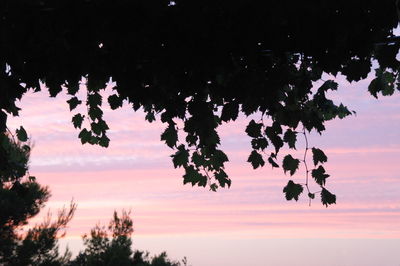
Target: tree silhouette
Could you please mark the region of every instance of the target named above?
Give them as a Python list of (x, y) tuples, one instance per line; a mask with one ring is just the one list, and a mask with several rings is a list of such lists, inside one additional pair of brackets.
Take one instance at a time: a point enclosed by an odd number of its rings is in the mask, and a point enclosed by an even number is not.
[(64, 255), (59, 255), (58, 244), (58, 237), (62, 236), (67, 223), (72, 219), (76, 206), (72, 202), (68, 210), (64, 208), (59, 212), (56, 220), (52, 223), (50, 213), (43, 223), (34, 226), (25, 233), (21, 233), (21, 228), (27, 224), (29, 219), (37, 215), (49, 198), (50, 194), (48, 188), (40, 185), (33, 176), (29, 176), (28, 165), (30, 151), (30, 147), (24, 132), (20, 130), (17, 134), (21, 140), (15, 140), (11, 134), (0, 134), (0, 142), (4, 152), (0, 169), (0, 264), (5, 266), (32, 265), (65, 265), (69, 260), (69, 254), (68, 249)]
[[(110, 140), (107, 136), (108, 125), (103, 117), (101, 92), (112, 79), (114, 92), (107, 100), (113, 110), (127, 103), (136, 111), (141, 107), (146, 113), (146, 120), (153, 122), (157, 113), (167, 126), (160, 139), (175, 151), (171, 157), (175, 167), (184, 167), (183, 183), (208, 187), (215, 191), (219, 187), (228, 187), (232, 184), (223, 165), (229, 158), (219, 149), (220, 141), (217, 131), (218, 125), (236, 120), (241, 112), (247, 116), (259, 112), (260, 121), (251, 120), (245, 132), (251, 137), (252, 150), (247, 160), (255, 169), (269, 163), (272, 167), (280, 167), (278, 152), (285, 145), (294, 150), (298, 135), (304, 135), (313, 130), (320, 133), (325, 130), (325, 122), (335, 118), (344, 118), (352, 113), (345, 107), (327, 98), (327, 92), (338, 89), (338, 84), (331, 78), (341, 73), (349, 82), (365, 79), (371, 70), (373, 59), (377, 62), (376, 76), (367, 88), (372, 96), (392, 95), (399, 84), (399, 62), (396, 58), (400, 43), (392, 31), (398, 24), (399, 9), (395, 0), (317, 1), (214, 1), (118, 0), (114, 1), (68, 0), (59, 1), (41, 0), (15, 0), (2, 2), (0, 32), (1, 36), (0, 63), (3, 70), (0, 74), (0, 127), (5, 131), (6, 114), (17, 115), (19, 109), (15, 104), (28, 89), (41, 90), (44, 84), (53, 98), (64, 88), (71, 96), (68, 103), (71, 111), (84, 102), (88, 110), (87, 114), (75, 113), (72, 118), (73, 127), (80, 129), (79, 137), (82, 143), (97, 144), (107, 148)], [(325, 188), (327, 175), (321, 164), (327, 161), (326, 155), (315, 147), (312, 154), (315, 168), (309, 170), (313, 180), (321, 187), (321, 200), (326, 206), (336, 202), (336, 197)], [(297, 184), (290, 180), (283, 190), (287, 199), (296, 199), (306, 188), (310, 201), (316, 195), (308, 189), (308, 174), (305, 184)], [(302, 160), (285, 155), (280, 166), (291, 175), (296, 172)], [(80, 99), (77, 93), (85, 80), (86, 99)], [(321, 86), (312, 90), (314, 82), (321, 81), (327, 77)], [(180, 140), (178, 132), (183, 132), (184, 138)], [(183, 122), (183, 129), (177, 126), (179, 121)], [(303, 157), (306, 162), (308, 146)]]
[[(83, 238), (85, 249), (79, 253), (75, 260), (70, 263), (71, 266), (76, 266), (80, 265), (84, 266), (107, 265), (132, 266), (177, 266), (182, 265), (178, 262), (175, 262), (170, 260), (165, 252), (164, 252), (149, 259), (149, 252), (135, 251), (132, 250), (132, 243), (131, 236), (133, 232), (133, 223), (129, 213), (123, 210), (121, 216), (118, 216), (116, 210), (107, 228), (97, 225), (91, 230), (90, 235), (85, 234)], [(186, 266), (186, 258), (182, 261)]]
[(57, 217), (53, 222), (50, 212), (42, 223), (35, 225), (24, 232), (23, 227), (28, 224), (29, 219), (37, 215), (49, 198), (50, 194), (48, 187), (44, 187), (37, 182), (35, 177), (29, 175), (28, 166), (30, 151), (31, 150), (27, 136), (22, 127), (16, 133), (18, 140), (11, 133), (0, 135), (0, 143), (5, 153), (0, 155), (5, 156), (0, 168), (0, 264), (6, 266), (22, 266), (33, 265), (37, 266), (98, 265), (137, 265), (148, 266), (152, 265), (169, 266), (180, 266), (178, 262), (170, 261), (165, 253), (149, 258), (149, 253), (137, 251), (133, 252), (131, 236), (133, 232), (133, 224), (128, 212), (123, 211), (120, 218), (115, 211), (113, 217), (108, 227), (110, 234), (104, 228), (97, 226), (91, 230), (90, 236), (86, 235), (82, 238), (86, 249), (79, 254), (76, 259), (71, 261), (71, 254), (67, 248), (64, 254), (59, 253), (58, 239), (65, 236), (67, 225), (73, 217), (77, 206), (72, 201), (69, 208), (64, 208), (59, 211)]

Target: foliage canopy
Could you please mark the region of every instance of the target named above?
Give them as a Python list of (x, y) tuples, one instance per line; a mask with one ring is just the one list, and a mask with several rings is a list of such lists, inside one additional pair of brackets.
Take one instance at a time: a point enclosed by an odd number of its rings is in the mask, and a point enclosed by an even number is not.
[[(176, 152), (171, 156), (174, 166), (185, 168), (184, 182), (213, 189), (232, 185), (223, 165), (229, 159), (219, 147), (220, 141), (217, 131), (218, 125), (236, 120), (240, 113), (247, 115), (260, 112), (260, 121), (251, 120), (245, 132), (251, 137), (252, 150), (248, 160), (255, 169), (268, 163), (273, 167), (279, 167), (277, 156), (280, 149), (285, 145), (294, 150), (298, 135), (314, 130), (320, 133), (325, 130), (324, 122), (337, 117), (343, 118), (352, 113), (345, 107), (327, 98), (327, 91), (339, 89), (335, 80), (326, 80), (321, 87), (312, 90), (314, 81), (320, 81), (323, 74), (333, 75), (342, 74), (351, 82), (365, 79), (371, 70), (372, 60), (376, 60), (379, 67), (368, 89), (373, 96), (392, 95), (399, 84), (399, 62), (396, 58), (400, 44), (392, 29), (397, 28), (399, 10), (395, 0), (281, 1), (230, 1), (226, 0), (212, 1), (118, 0), (114, 1), (68, 0), (59, 1), (41, 0), (25, 1), (2, 1), (0, 31), (1, 35), (0, 64), (3, 70), (0, 74), (1, 110), (0, 128), (5, 128), (6, 113), (17, 115), (19, 110), (15, 103), (28, 89), (39, 90), (45, 85), (53, 98), (64, 88), (71, 96), (68, 102), (71, 111), (84, 102), (88, 108), (87, 114), (75, 113), (72, 119), (74, 127), (80, 129), (79, 137), (82, 143), (96, 144), (106, 147), (110, 144), (107, 135), (108, 125), (103, 119), (101, 92), (112, 79), (115, 93), (107, 99), (112, 109), (120, 108), (125, 100), (136, 110), (142, 107), (146, 114), (146, 120), (153, 122), (156, 113), (167, 126), (160, 139)], [(321, 164), (327, 161), (326, 155), (316, 147), (312, 152), (315, 169), (309, 171), (321, 190), (322, 203), (328, 205), (336, 202), (336, 197), (325, 188), (327, 175)], [(297, 200), (305, 185), (310, 199), (315, 197), (306, 184), (297, 184), (290, 180), (284, 190), (286, 198)], [(283, 170), (293, 176), (302, 161), (287, 154), (282, 161)], [(86, 102), (76, 96), (83, 77), (86, 82), (87, 93)], [(183, 129), (177, 128), (177, 120), (183, 120)], [(184, 139), (179, 139), (178, 130), (186, 134)]]

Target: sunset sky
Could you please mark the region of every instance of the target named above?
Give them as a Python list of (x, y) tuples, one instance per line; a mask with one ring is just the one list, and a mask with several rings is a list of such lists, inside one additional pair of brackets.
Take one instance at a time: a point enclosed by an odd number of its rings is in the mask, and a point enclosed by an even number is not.
[[(238, 121), (220, 127), (222, 147), (228, 154), (230, 161), (225, 168), (233, 181), (231, 189), (221, 189), (216, 193), (200, 188), (182, 185), (183, 169), (174, 169), (169, 155), (173, 153), (159, 138), (165, 126), (159, 120), (150, 124), (144, 120), (143, 111), (134, 112), (127, 104), (121, 109), (112, 111), (104, 104), (105, 118), (111, 129), (108, 133), (112, 143), (108, 149), (80, 144), (78, 133), (73, 127), (65, 93), (50, 99), (47, 91), (26, 94), (18, 105), (22, 108), (20, 116), (9, 119), (8, 124), (11, 130), (23, 125), (32, 138), (34, 145), (31, 157), (30, 172), (41, 184), (50, 186), (53, 195), (42, 214), (49, 208), (54, 212), (73, 199), (79, 206), (69, 227), (66, 239), (61, 241), (63, 246), (67, 243), (75, 255), (82, 246), (81, 235), (88, 232), (96, 223), (107, 224), (114, 210), (131, 209), (134, 222), (134, 231), (133, 241), (135, 248), (158, 253), (164, 250), (173, 258), (181, 259), (186, 255), (190, 265), (396, 265), (400, 265), (400, 94), (375, 100), (366, 90), (371, 78), (362, 82), (350, 84), (339, 78), (339, 91), (331, 95), (338, 102), (342, 102), (358, 114), (348, 118), (327, 123), (327, 130), (322, 136), (312, 133), (309, 137), (310, 146), (323, 149), (328, 156), (327, 171), (331, 176), (327, 181), (327, 188), (337, 195), (337, 204), (326, 208), (321, 204), (318, 195), (310, 207), (304, 194), (298, 202), (286, 201), (282, 190), (290, 177), (285, 175), (281, 169), (272, 169), (268, 166), (255, 171), (247, 161), (250, 150), (250, 138), (243, 132), (250, 118), (241, 117)], [(293, 178), (298, 182), (304, 182), (304, 167)], [(304, 152), (304, 142), (300, 139), (294, 156)], [(290, 151), (282, 150), (281, 155)]]

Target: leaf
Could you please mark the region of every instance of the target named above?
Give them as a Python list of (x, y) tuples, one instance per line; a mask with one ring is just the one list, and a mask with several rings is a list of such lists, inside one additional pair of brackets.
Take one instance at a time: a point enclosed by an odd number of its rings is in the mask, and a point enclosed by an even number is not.
[(105, 135), (103, 135), (99, 140), (99, 142), (98, 142), (101, 147), (103, 147), (107, 148), (109, 145), (110, 139)]
[(278, 152), (283, 145), (283, 143), (282, 138), (278, 135), (282, 133), (281, 127), (276, 125), (276, 123), (274, 123), (272, 127), (267, 127), (266, 126), (265, 133), (267, 136), (271, 141), (275, 148), (276, 153), (278, 153)]
[(325, 92), (329, 90), (337, 90), (338, 86), (338, 83), (332, 80), (329, 80), (325, 81), (323, 85), (318, 89), (318, 91), (322, 91)]
[(91, 134), (89, 139), (88, 142), (89, 144), (93, 145), (98, 144), (99, 140), (99, 138)]
[(377, 94), (380, 90), (378, 82), (378, 79), (376, 78), (374, 79), (370, 82), (370, 83), (368, 87), (368, 92), (369, 90), (370, 94), (376, 98), (378, 98)]
[(228, 177), (228, 176), (223, 169), (220, 169), (219, 171), (214, 174), (216, 181), (217, 179), (221, 187), (225, 187), (226, 184), (228, 186), (228, 189), (231, 185), (231, 181)]
[(91, 125), (91, 129), (94, 134), (99, 135), (103, 132), (101, 125), (98, 123), (92, 122)]
[(68, 80), (66, 85), (68, 94), (71, 95), (75, 95), (79, 90), (79, 80)]
[(210, 185), (210, 190), (214, 192), (216, 192), (218, 188), (218, 185), (215, 183), (214, 183)]
[(100, 106), (102, 103), (102, 96), (97, 92), (93, 92), (95, 93), (90, 93), (87, 100), (89, 105), (92, 106)]
[(91, 141), (91, 139), (92, 135), (91, 132), (89, 132), (85, 127), (84, 130), (83, 128), (78, 136), (81, 140), (82, 145), (83, 144), (92, 142)]
[(273, 169), (275, 166), (275, 168), (279, 168), (279, 165), (275, 162), (271, 156), (268, 158), (268, 162), (272, 165)]
[(169, 125), (161, 135), (161, 140), (164, 140), (168, 147), (169, 146), (171, 148), (175, 147), (178, 140), (178, 136), (177, 131), (174, 125), (173, 124), (169, 124)]
[(285, 194), (285, 198), (288, 200), (296, 199), (294, 200), (298, 201), (299, 197), (299, 196), (303, 191), (303, 187), (301, 184), (297, 184), (295, 183), (291, 180), (289, 180), (287, 185), (284, 187), (283, 191)]
[(23, 127), (21, 125), (20, 128), (16, 130), (16, 134), (19, 141), (23, 142), (27, 141), (28, 137), (27, 138), (27, 133)]
[(206, 161), (203, 155), (200, 153), (196, 151), (192, 154), (191, 160), (194, 164), (197, 167), (204, 166), (206, 162)]
[(213, 169), (218, 170), (223, 167), (225, 162), (229, 161), (229, 160), (225, 153), (221, 150), (216, 149), (212, 157), (210, 159), (211, 167), (212, 165)]
[(198, 139), (198, 137), (196, 135), (188, 134), (185, 139), (189, 146), (195, 146)]
[(199, 173), (199, 171), (192, 166), (194, 165), (189, 165), (191, 166), (185, 167), (185, 175), (183, 175), (183, 182), (184, 184), (191, 183), (193, 187), (196, 183), (197, 184), (200, 186), (206, 186), (207, 182), (207, 177)]
[(376, 78), (372, 80), (368, 87), (368, 91), (376, 98), (378, 98), (377, 92), (381, 92), (383, 96), (385, 96), (392, 95), (394, 92), (395, 74), (379, 68), (377, 68), (376, 71)]
[(392, 73), (385, 71), (384, 70), (381, 77), (383, 90), (382, 88), (382, 95), (385, 96), (389, 96), (393, 95), (394, 91), (394, 87), (395, 75)]
[(72, 121), (73, 124), (75, 128), (81, 128), (83, 120), (84, 120), (84, 116), (81, 115), (81, 114), (77, 114), (73, 116)]
[(103, 120), (99, 120), (98, 122), (99, 128), (100, 126), (103, 132), (104, 132), (109, 129), (108, 124)]
[(56, 97), (62, 90), (62, 88), (60, 82), (57, 81), (52, 79), (47, 79), (45, 83), (46, 83), (46, 87), (48, 87), (49, 91), (50, 97)]
[(221, 120), (227, 122), (231, 120), (234, 121), (237, 119), (239, 110), (239, 104), (234, 102), (229, 102), (231, 103), (226, 103), (223, 107), (221, 114)]
[(295, 173), (299, 166), (300, 160), (298, 159), (293, 158), (291, 155), (286, 155), (283, 160), (282, 166), (284, 170), (284, 172), (289, 171), (291, 176)]
[(321, 202), (327, 207), (332, 204), (336, 204), (336, 195), (333, 194), (328, 191), (327, 189), (323, 188), (322, 187), (321, 196)]
[(88, 112), (89, 116), (92, 120), (99, 119), (101, 119), (103, 114), (103, 111), (97, 106), (94, 106), (90, 107)]
[(352, 114), (348, 109), (348, 108), (341, 103), (337, 109), (337, 114), (340, 119), (342, 119)]
[(289, 148), (291, 148), (296, 149), (295, 145), (297, 138), (297, 132), (293, 131), (290, 129), (288, 129), (285, 133), (283, 139), (284, 142), (288, 143)]
[(261, 167), (265, 165), (265, 161), (263, 160), (262, 155), (257, 152), (258, 151), (253, 150), (248, 158), (247, 162), (250, 162), (252, 165), (254, 169), (256, 169), (261, 166)]
[(108, 97), (108, 102), (110, 106), (111, 109), (114, 110), (118, 108), (122, 107), (123, 101), (122, 97), (120, 97), (116, 94), (114, 94)]
[[(208, 137), (205, 139), (204, 144), (205, 144), (209, 147), (216, 147), (219, 143), (220, 145), (220, 138), (216, 130), (214, 129), (213, 129), (206, 133), (208, 133)], [(201, 135), (200, 138), (200, 143), (202, 143), (201, 140)]]
[(308, 197), (311, 199), (314, 199), (315, 198), (315, 194), (313, 193), (308, 193)]
[(36, 181), (36, 177), (34, 176), (29, 176), (28, 178), (30, 182), (35, 182)]
[(327, 157), (323, 151), (317, 148), (313, 147), (312, 149), (313, 157), (313, 161), (315, 166), (319, 163), (323, 163), (327, 162)]
[(179, 146), (178, 145), (178, 150), (175, 154), (171, 155), (173, 163), (175, 168), (187, 165), (189, 160), (189, 155), (188, 151), (183, 144)]
[(78, 105), (82, 103), (83, 102), (76, 97), (73, 97), (71, 98), (66, 102), (69, 104), (70, 111), (74, 110)]
[(320, 185), (320, 186), (324, 186), (326, 182), (326, 177), (327, 179), (330, 175), (325, 173), (325, 168), (320, 165), (317, 169), (313, 169), (311, 174), (314, 179), (315, 179), (316, 183)]
[(260, 149), (263, 150), (268, 147), (268, 142), (266, 138), (255, 138), (251, 140), (251, 144), (253, 149), (258, 150)]
[(253, 138), (257, 138), (262, 136), (261, 133), (261, 129), (263, 124), (261, 123), (257, 123), (253, 120), (251, 120), (246, 128), (245, 132), (251, 137)]
[(151, 112), (149, 112), (146, 114), (145, 119), (146, 120), (151, 123), (156, 120), (155, 117), (154, 113), (150, 111)]

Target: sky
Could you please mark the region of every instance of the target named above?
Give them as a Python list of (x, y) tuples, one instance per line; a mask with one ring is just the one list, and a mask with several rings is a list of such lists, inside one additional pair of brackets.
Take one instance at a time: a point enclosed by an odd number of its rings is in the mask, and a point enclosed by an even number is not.
[[(39, 183), (50, 186), (52, 196), (44, 210), (32, 222), (39, 222), (49, 209), (54, 213), (73, 199), (79, 206), (69, 226), (66, 238), (60, 241), (63, 249), (67, 245), (76, 254), (82, 247), (81, 236), (97, 223), (106, 225), (111, 218), (114, 210), (131, 210), (134, 223), (134, 249), (148, 250), (154, 254), (165, 250), (171, 258), (180, 259), (186, 256), (190, 265), (366, 265), (400, 265), (400, 140), (400, 96), (374, 98), (366, 92), (370, 77), (364, 81), (350, 84), (338, 77), (339, 90), (331, 95), (336, 102), (342, 102), (358, 114), (342, 120), (329, 121), (322, 136), (312, 133), (308, 136), (309, 146), (323, 149), (329, 158), (325, 167), (330, 175), (326, 187), (337, 195), (337, 204), (325, 209), (317, 197), (309, 207), (306, 194), (297, 202), (285, 200), (282, 189), (290, 178), (280, 169), (272, 169), (268, 166), (255, 170), (246, 161), (251, 149), (250, 140), (243, 131), (251, 118), (240, 117), (238, 121), (220, 126), (221, 146), (231, 160), (225, 167), (233, 182), (231, 188), (214, 192), (182, 183), (183, 169), (174, 169), (170, 156), (174, 152), (159, 139), (166, 126), (159, 121), (149, 123), (145, 121), (143, 111), (134, 112), (126, 103), (122, 109), (112, 111), (104, 105), (105, 119), (110, 127), (109, 136), (111, 140), (109, 149), (81, 144), (71, 122), (73, 113), (69, 112), (66, 93), (62, 93), (56, 98), (49, 98), (47, 90), (37, 93), (27, 93), (18, 104), (22, 109), (19, 117), (9, 118), (9, 128), (15, 129), (22, 125), (28, 132), (34, 145), (30, 165), (30, 174), (36, 176)], [(296, 182), (304, 182), (304, 167), (293, 177)], [(300, 139), (294, 156), (304, 153), (304, 141)], [(283, 150), (281, 155), (291, 151)]]

